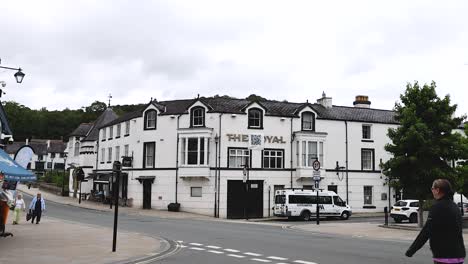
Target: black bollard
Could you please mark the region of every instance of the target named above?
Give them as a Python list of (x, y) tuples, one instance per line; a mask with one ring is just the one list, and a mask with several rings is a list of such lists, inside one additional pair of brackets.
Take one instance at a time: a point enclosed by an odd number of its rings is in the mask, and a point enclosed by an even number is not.
[(384, 207), (385, 222), (385, 226), (388, 226), (388, 207)]

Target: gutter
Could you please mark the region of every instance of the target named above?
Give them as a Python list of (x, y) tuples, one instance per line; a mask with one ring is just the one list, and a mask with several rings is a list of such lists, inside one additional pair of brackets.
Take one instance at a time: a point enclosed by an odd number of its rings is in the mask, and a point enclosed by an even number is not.
[(176, 163), (175, 188), (175, 203), (178, 203), (178, 179), (179, 161), (179, 124), (179, 120), (182, 114), (179, 114), (177, 118), (177, 131), (176, 150)]
[(343, 121), (345, 122), (345, 148), (346, 158), (345, 162), (346, 166), (346, 202), (349, 206), (349, 179), (348, 170), (349, 172), (348, 163), (348, 126), (347, 121)]
[(290, 175), (290, 188), (293, 188), (293, 153), (293, 142), (294, 138), (293, 129), (293, 118), (291, 118), (290, 121), (290, 131), (291, 135), (290, 146), (290, 170), (291, 168)]

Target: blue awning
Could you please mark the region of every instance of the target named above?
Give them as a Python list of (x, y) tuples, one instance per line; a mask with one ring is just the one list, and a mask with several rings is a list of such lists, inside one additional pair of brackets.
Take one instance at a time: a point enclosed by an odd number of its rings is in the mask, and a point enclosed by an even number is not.
[(18, 181), (23, 182), (32, 181), (36, 181), (36, 175), (30, 171), (27, 170), (21, 166), (15, 161), (2, 149), (0, 149), (0, 173), (3, 173), (5, 177), (4, 179), (7, 181)]

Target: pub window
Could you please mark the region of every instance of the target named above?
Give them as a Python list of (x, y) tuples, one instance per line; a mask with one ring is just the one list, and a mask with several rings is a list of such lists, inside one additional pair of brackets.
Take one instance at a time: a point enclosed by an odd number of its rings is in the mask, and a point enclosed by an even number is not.
[(130, 121), (126, 121), (125, 124), (125, 135), (129, 135), (130, 129)]
[(109, 139), (112, 139), (113, 137), (113, 126), (110, 126), (109, 129)]
[(253, 108), (248, 111), (248, 128), (263, 128), (263, 121), (262, 110), (261, 110), (257, 108)]
[(145, 112), (144, 121), (144, 129), (148, 130), (149, 129), (156, 129), (156, 110), (149, 110)]
[(296, 157), (298, 157), (298, 164), (303, 167), (312, 167), (313, 162), (317, 159), (321, 163), (323, 168), (324, 154), (324, 147), (323, 142), (313, 141), (298, 141), (296, 149), (297, 154)]
[(106, 139), (106, 128), (103, 128), (102, 131), (102, 141), (105, 141)]
[(373, 187), (371, 186), (364, 186), (364, 205), (372, 205), (373, 203)]
[(107, 161), (109, 164), (112, 160), (112, 147), (109, 147), (108, 150), (108, 154)]
[(51, 159), (54, 159), (56, 157), (56, 153), (51, 153)]
[(121, 124), (119, 124), (117, 125), (116, 138), (119, 138), (121, 135)]
[(144, 162), (143, 167), (146, 168), (154, 168), (155, 166), (155, 142), (145, 142), (144, 145), (144, 152), (143, 154), (144, 158)]
[(311, 112), (306, 112), (302, 113), (302, 130), (315, 131), (315, 115)]
[(202, 187), (191, 187), (191, 197), (202, 197)]
[(191, 126), (193, 127), (197, 127), (204, 126), (205, 124), (205, 109), (202, 107), (193, 107), (195, 108), (191, 109)]
[(116, 146), (115, 149), (115, 160), (120, 161), (120, 146)]
[(101, 162), (104, 163), (105, 161), (105, 148), (102, 148), (101, 151)]
[(362, 139), (370, 139), (372, 138), (371, 131), (371, 125), (362, 125)]
[(374, 149), (361, 149), (361, 160), (362, 170), (374, 170)]
[(208, 139), (201, 137), (192, 137), (188, 138), (182, 138), (181, 150), (182, 152), (182, 164), (187, 165), (207, 165), (208, 163), (207, 151), (208, 147)]
[(250, 163), (250, 151), (247, 149), (233, 148), (229, 148), (229, 154), (228, 167), (233, 168), (243, 168), (245, 165)]
[(80, 143), (78, 142), (75, 143), (74, 152), (74, 156), (79, 156)]
[(263, 153), (263, 168), (269, 168), (276, 169), (283, 168), (283, 161), (284, 151), (282, 150), (264, 150)]
[(124, 156), (128, 157), (129, 155), (129, 145), (127, 144), (128, 145), (124, 145)]

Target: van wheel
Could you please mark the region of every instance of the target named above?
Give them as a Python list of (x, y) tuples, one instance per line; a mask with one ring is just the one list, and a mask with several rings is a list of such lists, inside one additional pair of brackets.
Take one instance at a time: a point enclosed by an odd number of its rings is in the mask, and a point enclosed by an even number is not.
[(341, 215), (341, 219), (346, 220), (348, 220), (350, 216), (349, 213), (350, 212), (344, 211)]
[(310, 221), (310, 213), (309, 211), (305, 211), (301, 213), (301, 219), (305, 221)]
[(412, 223), (417, 223), (418, 221), (418, 217), (416, 213), (414, 213), (410, 215), (409, 222)]

